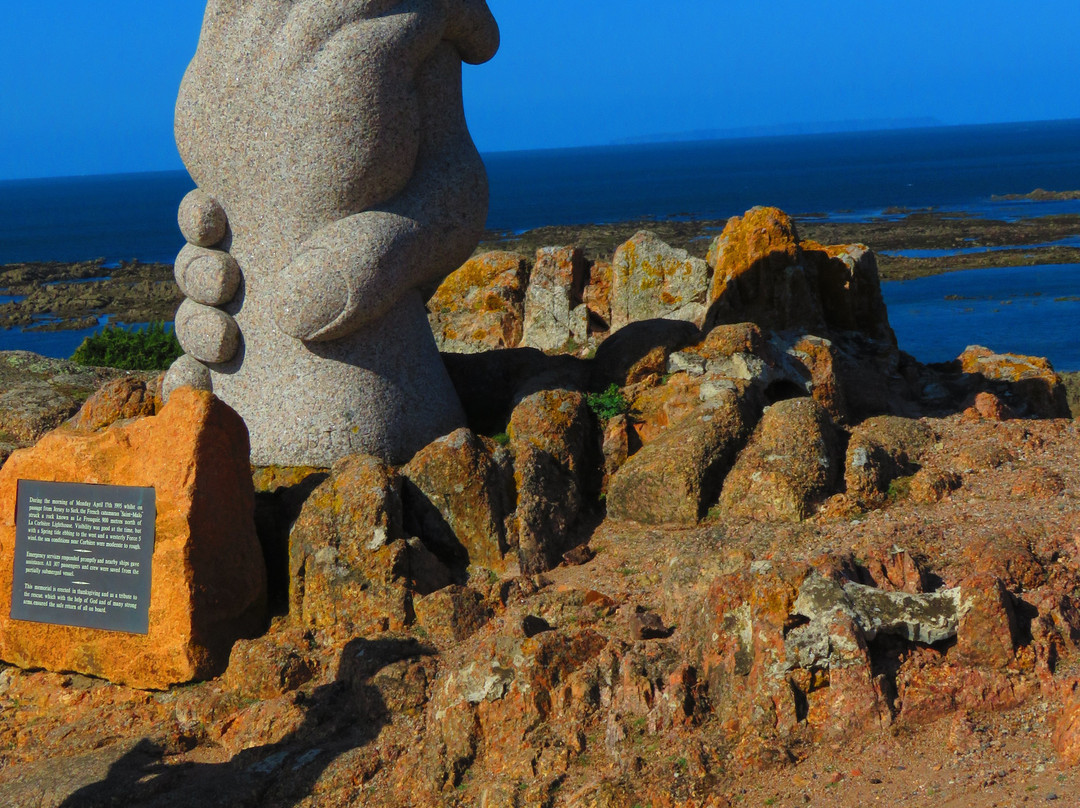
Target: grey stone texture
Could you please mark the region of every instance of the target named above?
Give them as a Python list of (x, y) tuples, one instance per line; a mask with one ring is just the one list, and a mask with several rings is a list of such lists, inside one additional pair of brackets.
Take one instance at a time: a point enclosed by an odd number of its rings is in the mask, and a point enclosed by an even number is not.
[(419, 288), (432, 286), (467, 259), (482, 232), (487, 210), (487, 176), (466, 127), (461, 96), (461, 64), (490, 60), (498, 46), (498, 28), (484, 0), (299, 0), (210, 0), (198, 47), (182, 82), (176, 109), (176, 137), (180, 153), (198, 189), (181, 204), (179, 223), (188, 243), (177, 262), (177, 279), (187, 296), (176, 329), (186, 354), (170, 372), (164, 390), (208, 379), (213, 391), (241, 414), (251, 432), (253, 463), (328, 466), (340, 456), (362, 451), (399, 464), (432, 440), (464, 424), (464, 415), (434, 343)]
[(705, 319), (707, 294), (709, 285), (709, 265), (704, 261), (690, 256), (687, 251), (670, 247), (649, 231), (640, 231), (616, 250), (612, 263), (611, 305), (611, 330), (617, 330), (632, 322), (655, 318), (682, 320), (701, 326)]

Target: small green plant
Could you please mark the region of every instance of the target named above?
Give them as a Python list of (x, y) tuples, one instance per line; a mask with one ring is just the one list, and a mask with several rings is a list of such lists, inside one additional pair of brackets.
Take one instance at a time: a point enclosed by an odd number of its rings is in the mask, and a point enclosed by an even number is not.
[(183, 352), (174, 333), (166, 329), (163, 323), (155, 322), (143, 329), (131, 330), (118, 326), (107, 326), (96, 334), (86, 338), (70, 358), (77, 364), (101, 367), (112, 367), (131, 370), (166, 370)]
[(889, 484), (887, 492), (887, 498), (889, 502), (895, 502), (909, 497), (913, 476), (905, 476), (893, 479)]
[(602, 393), (592, 393), (587, 396), (587, 404), (594, 414), (602, 421), (606, 421), (616, 416), (627, 413), (630, 408), (630, 404), (616, 383), (611, 383)]
[(506, 446), (510, 443), (510, 439), (507, 433), (504, 431), (495, 434), (491, 436), (493, 441), (497, 444), (501, 446)]

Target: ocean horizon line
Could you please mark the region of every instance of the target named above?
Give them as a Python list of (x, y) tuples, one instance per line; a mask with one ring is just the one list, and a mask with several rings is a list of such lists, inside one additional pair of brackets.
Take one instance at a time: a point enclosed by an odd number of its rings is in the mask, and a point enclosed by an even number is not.
[[(529, 148), (491, 149), (480, 151), (481, 157), (537, 154), (599, 152), (669, 146), (673, 148), (720, 142), (789, 140), (836, 136), (861, 136), (881, 134), (897, 134), (937, 131), (1002, 129), (1027, 126), (1080, 125), (1080, 118), (1055, 118), (1050, 119), (957, 124), (942, 123), (931, 125), (907, 126), (886, 126), (879, 128), (857, 128), (854, 120), (852, 128), (825, 129), (812, 131), (766, 132), (771, 129), (780, 130), (787, 126), (798, 127), (804, 124), (779, 125), (775, 127), (742, 127), (724, 130), (698, 130), (633, 137), (602, 143)], [(0, 178), (0, 186), (7, 185), (116, 178), (129, 178), (187, 174), (187, 170), (181, 166), (147, 170)], [(750, 133), (758, 128), (761, 133)], [(710, 131), (716, 135), (705, 136)], [(703, 137), (692, 137), (698, 133)]]

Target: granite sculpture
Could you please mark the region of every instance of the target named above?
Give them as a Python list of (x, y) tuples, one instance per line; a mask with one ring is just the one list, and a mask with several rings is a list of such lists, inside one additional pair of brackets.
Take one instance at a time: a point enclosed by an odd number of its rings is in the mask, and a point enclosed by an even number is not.
[(181, 204), (178, 221), (187, 243), (176, 260), (176, 279), (186, 298), (175, 316), (176, 332), (185, 353), (166, 374), (165, 393), (183, 384), (211, 390), (240, 413), (251, 431), (252, 463), (327, 466), (346, 453), (365, 452), (399, 464), (434, 439), (464, 424), (464, 416), (429, 329), (421, 289), (431, 289), (469, 256), (481, 234), (487, 212), (487, 175), (465, 124), (460, 65), (490, 60), (499, 45), (498, 27), (484, 0), (209, 0), (197, 51), (184, 77), (177, 102), (175, 126), (178, 149), (197, 187)]

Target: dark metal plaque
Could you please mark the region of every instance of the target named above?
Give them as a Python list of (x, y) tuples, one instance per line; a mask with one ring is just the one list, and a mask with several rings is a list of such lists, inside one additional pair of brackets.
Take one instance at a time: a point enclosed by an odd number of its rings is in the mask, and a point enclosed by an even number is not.
[(150, 591), (156, 505), (154, 488), (18, 480), (16, 510), (16, 536), (11, 599), (11, 618), (20, 620), (142, 634), (148, 633)]

